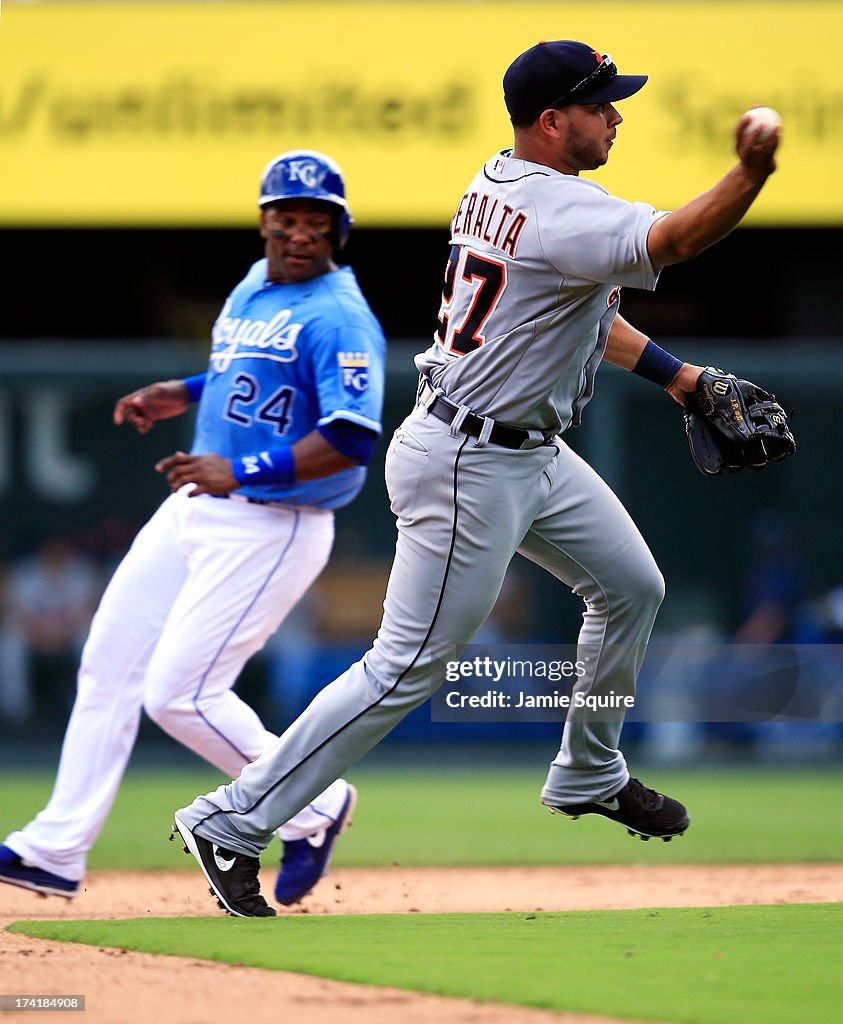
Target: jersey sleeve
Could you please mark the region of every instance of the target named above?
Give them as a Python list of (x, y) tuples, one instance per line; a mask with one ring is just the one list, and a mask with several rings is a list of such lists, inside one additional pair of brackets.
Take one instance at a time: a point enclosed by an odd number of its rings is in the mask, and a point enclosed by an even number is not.
[(655, 289), (660, 271), (652, 262), (647, 249), (647, 236), (654, 221), (663, 215), (648, 204), (626, 201), (611, 195), (593, 181), (574, 179), (561, 187), (557, 180), (546, 183), (540, 194), (533, 195), (539, 214), (536, 218), (541, 246), (549, 262), (562, 275), (574, 279), (629, 286), (649, 290)]
[(361, 426), (380, 435), (384, 388), (385, 343), (382, 336), (364, 326), (351, 324), (337, 327), (320, 339), (311, 354), (319, 416), (316, 426), (320, 427), (342, 420)]

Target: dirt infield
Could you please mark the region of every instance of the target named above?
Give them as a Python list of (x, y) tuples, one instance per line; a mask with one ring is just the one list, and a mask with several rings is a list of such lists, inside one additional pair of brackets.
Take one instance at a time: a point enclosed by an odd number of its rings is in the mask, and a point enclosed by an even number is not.
[[(187, 1024), (248, 1018), (250, 1024), (306, 1021), (312, 1024), (432, 1024), (607, 1024), (608, 1019), (552, 1013), (340, 983), (297, 975), (58, 943), (0, 933), (0, 993), (86, 994), (86, 1024)], [(330, 914), (619, 909), (640, 907), (711, 906), (801, 902), (843, 902), (843, 864), (648, 867), (644, 866), (416, 869), (337, 869), (298, 909), (282, 913)], [(219, 914), (198, 873), (100, 873), (91, 874), (77, 900), (44, 899), (8, 886), (0, 886), (0, 929), (15, 920), (200, 915)], [(55, 1013), (26, 1012), (29, 1024), (55, 1019)], [(273, 875), (262, 878), (264, 890), (271, 893)], [(0, 1019), (16, 1015), (0, 1012)]]

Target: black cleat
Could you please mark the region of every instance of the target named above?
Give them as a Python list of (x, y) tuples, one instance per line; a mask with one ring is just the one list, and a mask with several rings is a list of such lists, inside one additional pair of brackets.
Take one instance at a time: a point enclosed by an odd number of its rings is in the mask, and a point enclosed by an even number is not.
[(258, 876), (260, 865), (259, 859), (239, 854), (218, 845), (194, 833), (176, 814), (174, 819), (173, 836), (178, 832), (185, 844), (185, 852), (190, 853), (197, 861), (210, 886), (210, 892), (217, 900), (221, 908), (233, 916), (244, 917), (265, 917), (276, 916), (276, 911), (268, 905), (261, 895)]
[(644, 786), (635, 778), (630, 778), (626, 785), (614, 795), (605, 800), (571, 805), (547, 805), (551, 813), (561, 813), (575, 819), (585, 814), (599, 814), (626, 827), (629, 834), (647, 841), (652, 837), (661, 838), (666, 841), (685, 832), (690, 823), (689, 815), (681, 803), (665, 795)]

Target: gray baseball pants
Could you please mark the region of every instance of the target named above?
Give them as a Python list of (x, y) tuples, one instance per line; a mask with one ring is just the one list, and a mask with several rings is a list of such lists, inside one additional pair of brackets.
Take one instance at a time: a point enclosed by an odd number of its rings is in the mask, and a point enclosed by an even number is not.
[[(275, 744), (245, 768), (237, 780), (195, 800), (178, 814), (198, 835), (244, 855), (257, 857), (279, 827), (378, 743), (406, 714), (425, 701), (443, 681), (443, 663), (469, 642), (493, 608), (512, 557), (517, 551), (550, 572), (584, 600), (586, 607), (578, 643), (601, 649), (595, 670), (576, 684), (591, 694), (631, 695), (664, 589), (663, 578), (634, 523), (608, 485), (559, 438), (517, 451), (478, 442), (417, 407), (396, 431), (386, 455), (386, 481), (398, 527), (396, 552), (387, 590), (381, 627), (371, 649), (341, 676), (325, 687)], [(544, 803), (576, 803), (610, 796), (626, 783), (629, 771), (618, 747), (622, 719), (600, 720), (571, 708), (542, 793)]]

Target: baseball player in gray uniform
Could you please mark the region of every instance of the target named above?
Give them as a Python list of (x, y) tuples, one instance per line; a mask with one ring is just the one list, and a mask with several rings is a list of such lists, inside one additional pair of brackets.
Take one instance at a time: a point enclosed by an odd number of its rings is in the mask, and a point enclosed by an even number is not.
[[(611, 489), (560, 437), (583, 416), (602, 359), (651, 379), (682, 404), (702, 369), (671, 356), (617, 315), (621, 286), (654, 290), (662, 267), (692, 258), (738, 225), (775, 167), (778, 131), (763, 137), (744, 116), (735, 128), (737, 163), (712, 188), (671, 213), (643, 203), (622, 201), (579, 174), (606, 164), (623, 119), (614, 104), (642, 89), (647, 76), (620, 75), (611, 57), (574, 40), (537, 43), (514, 61), (504, 77), (504, 98), (514, 129), (514, 147), (492, 156), (469, 185), (456, 208), (438, 327), (432, 346), (415, 358), (421, 379), (416, 406), (395, 433), (386, 456), (386, 481), (399, 531), (379, 636), (361, 660), (323, 690), (285, 734), (235, 780), (176, 812), (175, 827), (226, 910), (238, 916), (264, 913), (258, 882), (258, 857), (279, 826), (371, 748), (442, 683), (444, 663), (475, 635), (496, 602), (510, 560), (517, 551), (547, 570), (585, 602), (580, 644), (601, 652), (575, 687), (587, 695), (631, 695), (664, 589), (662, 576), (637, 528)], [(601, 814), (644, 838), (681, 835), (690, 822), (683, 804), (632, 779), (618, 744), (623, 720), (571, 710), (540, 798), (548, 808), (570, 816)]]

